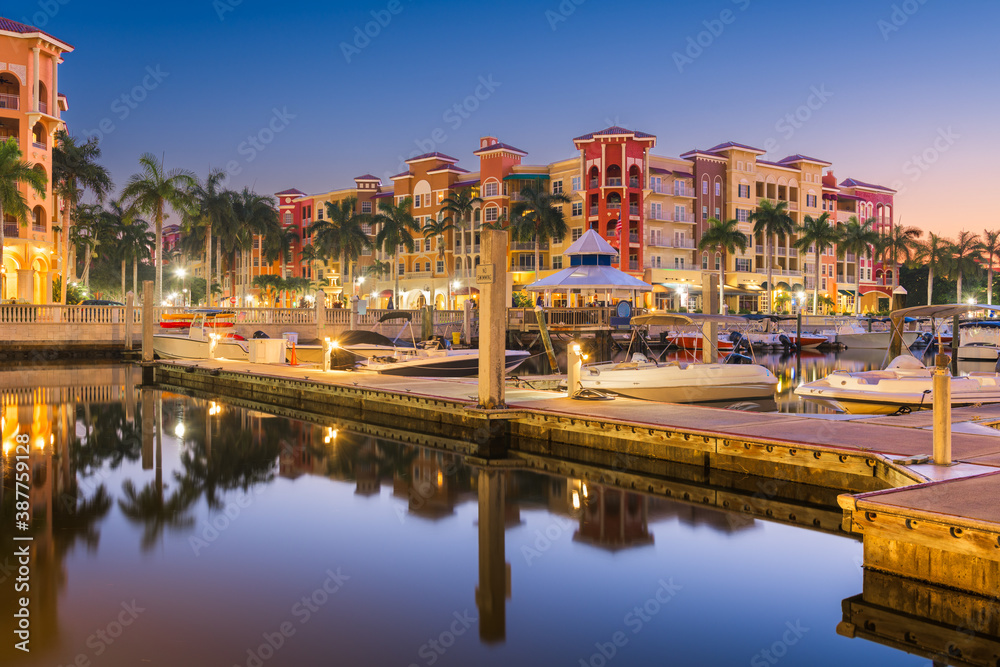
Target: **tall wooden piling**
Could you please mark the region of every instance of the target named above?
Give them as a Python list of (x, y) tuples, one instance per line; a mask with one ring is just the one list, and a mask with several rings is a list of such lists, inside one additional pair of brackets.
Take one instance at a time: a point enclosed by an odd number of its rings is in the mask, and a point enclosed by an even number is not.
[(551, 337), (548, 330), (544, 309), (540, 306), (536, 306), (534, 310), (539, 329), (539, 333), (550, 365), (551, 372), (559, 374), (559, 369), (555, 355)]
[(507, 309), (510, 299), (506, 284), (508, 233), (504, 230), (485, 230), (481, 233), (482, 249), (482, 262), (477, 269), (477, 283), (481, 291), (480, 301), (479, 362), (478, 386), (479, 408), (484, 409), (505, 409), (505, 366)]
[(502, 642), (506, 637), (506, 600), (510, 583), (509, 566), (505, 560), (505, 496), (506, 474), (498, 470), (480, 469), (478, 477), (479, 529), (479, 582), (476, 588), (475, 597), (480, 619), (480, 639), (487, 643)]
[(133, 348), (133, 335), (135, 295), (132, 291), (129, 291), (126, 296), (124, 334), (125, 349), (130, 352)]
[(142, 317), (142, 381), (144, 385), (151, 385), (154, 381), (154, 369), (153, 365), (154, 355), (153, 339), (155, 322), (154, 321), (154, 281), (143, 281)]

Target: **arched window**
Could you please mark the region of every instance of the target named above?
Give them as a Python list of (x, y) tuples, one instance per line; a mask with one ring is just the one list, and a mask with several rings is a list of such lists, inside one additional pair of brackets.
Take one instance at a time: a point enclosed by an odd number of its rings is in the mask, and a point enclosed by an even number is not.
[(32, 210), (32, 221), (33, 231), (47, 231), (47, 218), (46, 213), (43, 207), (39, 205)]
[(709, 260), (709, 256), (707, 252), (703, 252), (702, 257), (702, 270), (707, 270), (708, 268)]
[(495, 197), (499, 196), (499, 181), (495, 178), (490, 178), (484, 183), (483, 190), (483, 197)]
[(721, 269), (721, 253), (717, 252), (715, 255), (715, 270), (717, 271)]
[(43, 125), (40, 122), (35, 124), (32, 130), (32, 137), (34, 148), (45, 149), (47, 146), (47, 134)]
[(588, 179), (590, 188), (595, 188), (599, 187), (599, 171), (596, 166), (592, 166), (589, 172)]
[(633, 188), (637, 188), (641, 187), (641, 174), (638, 166), (634, 164), (629, 168), (629, 187)]
[(622, 173), (621, 166), (617, 165), (610, 165), (607, 169), (607, 186), (618, 186), (622, 185)]
[(293, 225), (293, 215), (291, 211), (286, 211), (283, 216), (284, 225)]
[(613, 192), (608, 195), (607, 200), (607, 209), (621, 209), (621, 194)]
[(9, 72), (0, 72), (0, 109), (5, 109), (18, 110), (20, 107), (20, 85), (18, 77)]

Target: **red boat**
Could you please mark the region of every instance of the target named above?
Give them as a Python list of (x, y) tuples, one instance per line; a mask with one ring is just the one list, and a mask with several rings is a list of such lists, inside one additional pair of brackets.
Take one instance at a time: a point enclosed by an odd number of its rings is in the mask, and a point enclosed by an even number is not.
[[(672, 344), (681, 349), (694, 350), (701, 350), (704, 339), (703, 334), (695, 332), (681, 332), (679, 333), (668, 333), (666, 340), (669, 344)], [(718, 341), (718, 349), (721, 351), (732, 351), (733, 347), (733, 343), (729, 340), (728, 335), (720, 335)]]

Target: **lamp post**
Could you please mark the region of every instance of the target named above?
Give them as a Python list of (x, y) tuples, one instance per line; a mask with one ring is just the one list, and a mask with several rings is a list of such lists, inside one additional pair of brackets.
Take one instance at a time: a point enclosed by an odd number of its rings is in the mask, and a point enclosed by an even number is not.
[(186, 307), (186, 295), (187, 291), (184, 287), (184, 283), (186, 274), (186, 270), (182, 267), (178, 267), (175, 271), (175, 275), (181, 280), (182, 290), (182, 307)]

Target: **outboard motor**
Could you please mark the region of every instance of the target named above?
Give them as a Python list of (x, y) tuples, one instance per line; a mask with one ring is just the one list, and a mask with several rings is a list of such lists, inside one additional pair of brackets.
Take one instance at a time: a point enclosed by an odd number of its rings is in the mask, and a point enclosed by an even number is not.
[(733, 344), (733, 353), (739, 353), (743, 350), (749, 353), (751, 350), (751, 346), (749, 341), (740, 331), (732, 331), (729, 335), (729, 339)]
[(270, 338), (266, 333), (261, 330), (256, 330), (251, 338), (255, 339), (268, 339)]
[(727, 356), (724, 362), (725, 364), (742, 365), (753, 364), (752, 359), (748, 356), (735, 352), (733, 352)]
[(795, 347), (786, 334), (780, 334), (778, 339), (783, 348), (783, 349), (787, 351)]

